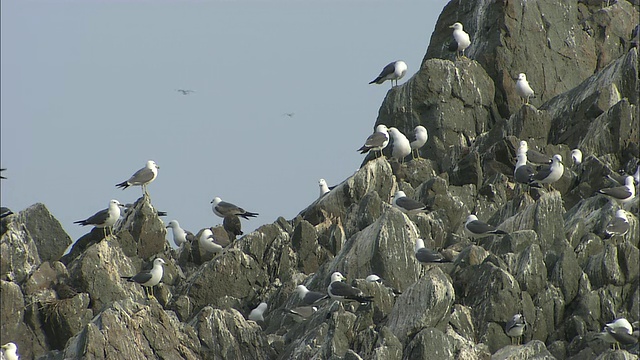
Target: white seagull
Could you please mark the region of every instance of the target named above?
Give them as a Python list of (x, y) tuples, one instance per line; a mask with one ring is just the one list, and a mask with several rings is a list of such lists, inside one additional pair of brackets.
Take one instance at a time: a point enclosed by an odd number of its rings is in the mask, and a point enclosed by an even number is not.
[(471, 45), (469, 34), (464, 31), (461, 23), (457, 22), (448, 27), (455, 29), (453, 31), (454, 42), (452, 47), (449, 49), (456, 52), (456, 57), (464, 57), (464, 50)]
[(268, 306), (266, 302), (261, 302), (260, 304), (249, 313), (248, 318), (249, 320), (264, 322), (264, 314), (266, 311)]
[(175, 245), (179, 247), (184, 243), (193, 241), (195, 238), (194, 234), (181, 228), (177, 220), (171, 220), (165, 228), (171, 228), (174, 241)]
[(519, 148), (517, 150), (516, 154), (520, 154), (523, 153), (527, 156), (527, 160), (532, 163), (537, 164), (547, 164), (551, 163), (551, 157), (547, 156), (547, 155), (533, 149), (529, 149), (527, 141), (522, 140), (519, 144)]
[(384, 124), (379, 124), (376, 128), (375, 132), (366, 139), (365, 143), (362, 147), (357, 150), (362, 154), (366, 153), (370, 151), (380, 151), (380, 154), (382, 154), (382, 150), (387, 146), (389, 142), (389, 138), (388, 129)]
[(571, 151), (571, 156), (574, 164), (576, 165), (580, 165), (582, 161), (583, 157), (581, 150), (576, 148)]
[(135, 282), (142, 285), (148, 298), (154, 297), (153, 292), (148, 293), (146, 288), (155, 286), (159, 284), (162, 278), (163, 274), (163, 266), (166, 265), (165, 261), (161, 258), (156, 258), (153, 262), (153, 268), (149, 270), (143, 270), (137, 274), (131, 277), (121, 277), (131, 282)]
[(619, 202), (623, 204), (628, 203), (635, 198), (635, 193), (634, 178), (631, 176), (626, 176), (624, 186), (619, 186), (610, 188), (606, 188), (598, 190), (598, 193), (606, 195)]
[(99, 211), (92, 216), (84, 220), (76, 221), (75, 220), (74, 224), (78, 224), (84, 226), (88, 225), (92, 225), (98, 228), (103, 228), (103, 233), (106, 238), (106, 229), (109, 228), (111, 234), (113, 232), (112, 227), (117, 221), (120, 217), (121, 212), (120, 207), (122, 207), (118, 200), (113, 199), (110, 200), (108, 208), (103, 210)]
[(346, 278), (339, 272), (334, 272), (331, 276), (331, 282), (327, 289), (328, 294), (332, 299), (342, 301), (356, 301), (360, 303), (368, 303), (372, 301), (373, 297), (371, 296), (365, 296), (362, 291), (343, 282)]
[(216, 254), (222, 252), (223, 246), (215, 242), (215, 238), (212, 231), (209, 229), (204, 229), (200, 235), (199, 242), (200, 248), (208, 252)]
[(419, 149), (423, 147), (426, 143), (428, 139), (428, 132), (424, 126), (419, 125), (415, 127), (413, 135), (411, 140), (410, 145), (412, 152), (412, 157), (420, 159)]
[(625, 210), (621, 209), (617, 210), (615, 215), (612, 219), (607, 225), (605, 231), (605, 239), (611, 238), (613, 236), (618, 235), (622, 236), (626, 234), (629, 230), (630, 226)]
[(422, 212), (428, 211), (428, 207), (424, 204), (420, 202), (407, 197), (404, 191), (397, 191), (394, 196), (392, 204), (403, 212), (407, 214), (416, 214)]
[[(633, 337), (631, 334), (633, 333), (633, 328), (627, 319), (623, 318), (618, 318), (614, 322), (606, 324), (599, 336), (603, 340), (611, 345), (615, 349), (617, 344), (619, 349), (619, 342), (627, 343), (627, 339), (628, 340), (634, 341), (630, 339), (629, 340), (629, 336)], [(634, 337), (635, 342), (638, 340)]]
[(505, 331), (507, 335), (511, 338), (511, 341), (513, 345), (514, 338), (516, 338), (516, 343), (518, 346), (521, 342), (521, 336), (523, 335), (526, 325), (526, 321), (524, 315), (520, 314), (515, 314), (507, 323), (505, 327)]
[(236, 215), (245, 219), (248, 219), (252, 217), (255, 217), (260, 214), (247, 211), (242, 208), (230, 203), (222, 201), (220, 197), (215, 197), (211, 202), (213, 212), (218, 216), (223, 218), (228, 215)]
[(312, 305), (326, 299), (328, 299), (328, 295), (323, 293), (308, 290), (305, 285), (298, 285), (295, 290), (299, 297), (302, 302), (307, 305)]
[(493, 226), (479, 220), (476, 215), (470, 214), (467, 219), (465, 225), (465, 231), (469, 234), (474, 238), (480, 238), (492, 235), (503, 235), (508, 233)]
[(452, 262), (444, 258), (442, 254), (437, 251), (432, 250), (425, 247), (423, 239), (417, 238), (415, 244), (415, 255), (417, 260), (422, 263), (439, 263)]
[(402, 163), (405, 157), (411, 153), (411, 146), (409, 141), (404, 134), (394, 127), (388, 129), (390, 135), (393, 139), (392, 146), (392, 157)]
[(530, 86), (528, 82), (524, 73), (519, 73), (517, 79), (515, 88), (517, 94), (524, 100), (524, 104), (528, 105), (530, 97), (534, 96), (534, 92)]
[(130, 186), (141, 186), (145, 195), (147, 196), (149, 195), (147, 191), (146, 186), (150, 183), (154, 181), (157, 176), (159, 167), (153, 160), (148, 160), (145, 167), (141, 169), (136, 172), (127, 180), (123, 182), (115, 185), (120, 188), (125, 189)]
[(4, 359), (11, 360), (19, 360), (19, 356), (17, 352), (17, 347), (15, 343), (11, 342), (8, 343), (1, 346), (2, 350), (3, 348), (2, 354)]
[(562, 163), (562, 158), (560, 154), (556, 154), (552, 157), (552, 161), (550, 165), (537, 172), (532, 178), (534, 183), (541, 184), (551, 184), (559, 180), (562, 176), (564, 172), (564, 167)]
[(386, 65), (378, 76), (368, 84), (381, 84), (387, 80), (390, 80), (393, 88), (393, 81), (395, 80), (396, 87), (399, 79), (400, 79), (405, 75), (408, 68), (404, 61), (399, 60)]
[(321, 197), (330, 191), (330, 190), (325, 179), (321, 178), (320, 180), (319, 178), (319, 186), (320, 192), (319, 197)]
[(316, 306), (301, 306), (291, 309), (287, 310), (288, 314), (292, 316), (294, 321), (298, 323), (299, 323), (309, 318), (319, 310)]
[(517, 161), (515, 167), (514, 174), (514, 178), (517, 183), (528, 184), (526, 185), (537, 187), (542, 187), (533, 181), (533, 177), (535, 174), (535, 170), (532, 165), (528, 164), (526, 152), (524, 153), (519, 153), (517, 156)]

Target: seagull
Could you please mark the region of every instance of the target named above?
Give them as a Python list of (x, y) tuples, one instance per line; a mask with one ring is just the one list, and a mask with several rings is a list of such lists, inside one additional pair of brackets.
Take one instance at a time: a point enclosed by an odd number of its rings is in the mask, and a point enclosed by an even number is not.
[(392, 157), (402, 163), (404, 160), (404, 158), (412, 152), (411, 146), (409, 141), (404, 134), (394, 127), (388, 129), (390, 135), (393, 139), (392, 148)]
[(305, 285), (298, 285), (295, 290), (299, 297), (302, 302), (307, 305), (312, 305), (317, 303), (330, 297), (325, 294), (308, 290)]
[(619, 343), (622, 339), (624, 344), (628, 338), (623, 335), (625, 334), (631, 336), (633, 332), (633, 328), (627, 319), (623, 318), (619, 318), (613, 322), (606, 324), (599, 336), (604, 341), (611, 344), (614, 350)]
[(248, 318), (249, 320), (264, 322), (264, 314), (266, 311), (268, 306), (266, 302), (261, 302), (260, 304), (249, 313)]
[(216, 254), (222, 252), (223, 246), (215, 242), (215, 238), (212, 231), (209, 229), (204, 229), (200, 235), (199, 242), (200, 248), (208, 252)]
[(330, 191), (325, 179), (321, 178), (320, 180), (319, 178), (319, 184), (320, 192), (319, 197), (321, 197)]
[[(7, 179), (7, 178), (1, 175), (0, 174), (0, 179)], [(0, 168), (0, 172), (4, 171), (7, 169), (5, 168)]]
[(102, 228), (105, 237), (107, 236), (106, 231), (108, 227), (112, 235), (112, 227), (120, 217), (120, 207), (122, 207), (118, 200), (113, 199), (110, 200), (108, 208), (103, 210), (99, 211), (92, 216), (84, 220), (76, 221), (75, 220), (74, 224), (78, 224), (82, 226), (91, 225), (98, 228)]
[(315, 306), (301, 306), (291, 309), (287, 310), (287, 313), (292, 316), (295, 322), (299, 323), (311, 317), (314, 313), (318, 311), (318, 308)]
[(533, 149), (529, 149), (528, 145), (526, 141), (522, 140), (519, 145), (516, 154), (520, 154), (523, 153), (527, 156), (527, 160), (532, 163), (537, 164), (547, 164), (551, 163), (551, 157), (548, 156), (540, 152)]
[(454, 41), (450, 47), (449, 50), (456, 52), (456, 58), (464, 57), (464, 50), (471, 45), (469, 34), (464, 31), (461, 23), (457, 22), (449, 27), (454, 29), (453, 33)]
[[(414, 131), (410, 145), (412, 152), (411, 151), (413, 159), (418, 158), (419, 160), (420, 156), (419, 149), (423, 147), (426, 143), (428, 139), (428, 134), (426, 128), (423, 126), (419, 125), (415, 127)], [(415, 151), (415, 156), (413, 155)]]
[(241, 229), (241, 223), (239, 217), (235, 215), (226, 215), (223, 220), (223, 228), (230, 234), (229, 238), (235, 240), (236, 236), (244, 235)]
[(194, 90), (184, 89), (176, 89), (176, 91), (182, 93), (182, 95), (188, 95), (192, 93), (196, 93), (195, 92)]
[(551, 184), (559, 180), (562, 176), (564, 172), (564, 167), (562, 163), (562, 158), (560, 154), (555, 154), (552, 159), (552, 163), (539, 171), (532, 177), (534, 183), (541, 184)]
[(523, 100), (525, 105), (529, 105), (529, 97), (535, 97), (534, 92), (531, 88), (528, 82), (524, 73), (519, 73), (517, 79), (515, 88), (517, 93)]
[(476, 215), (470, 214), (467, 218), (465, 225), (465, 230), (474, 238), (480, 238), (492, 235), (499, 235), (509, 234), (506, 232), (498, 229), (493, 226), (479, 220)]
[(365, 279), (365, 281), (370, 282), (375, 282), (383, 285), (386, 287), (390, 288), (395, 295), (399, 295), (403, 293), (401, 291), (396, 289), (389, 284), (383, 279), (377, 275), (373, 274), (370, 275), (368, 275)]
[(362, 147), (357, 150), (362, 154), (366, 153), (370, 151), (380, 151), (380, 154), (382, 154), (382, 150), (387, 146), (389, 142), (389, 138), (388, 129), (385, 125), (380, 124), (376, 127), (376, 131), (366, 139), (365, 143)]
[(415, 255), (417, 260), (422, 263), (440, 263), (451, 262), (443, 257), (443, 255), (436, 251), (429, 249), (425, 248), (423, 239), (417, 238), (415, 244)]
[(163, 266), (166, 265), (165, 261), (161, 258), (156, 258), (153, 262), (153, 268), (149, 270), (143, 270), (137, 274), (131, 277), (120, 277), (126, 280), (131, 282), (135, 282), (142, 285), (148, 298), (153, 298), (154, 296), (151, 288), (151, 293), (147, 293), (147, 287), (151, 287), (155, 286), (159, 284), (163, 276)]
[(526, 152), (517, 155), (517, 160), (514, 172), (514, 178), (517, 183), (527, 184), (527, 185), (535, 187), (542, 187), (533, 181), (533, 177), (535, 174), (535, 170), (531, 164), (527, 164), (527, 157)]
[(619, 186), (610, 188), (606, 188), (598, 190), (598, 193), (606, 195), (619, 202), (623, 204), (629, 203), (635, 196), (635, 192), (634, 179), (632, 176), (626, 176), (624, 186)]
[(8, 343), (1, 346), (2, 350), (3, 348), (2, 354), (4, 359), (11, 360), (19, 360), (19, 356), (17, 352), (17, 347), (15, 343), (11, 342)]
[(127, 180), (121, 183), (115, 185), (120, 188), (125, 189), (130, 186), (140, 185), (143, 189), (144, 195), (149, 196), (146, 187), (149, 183), (153, 182), (157, 176), (158, 171), (159, 167), (153, 160), (149, 160), (144, 168), (140, 169), (135, 173)]
[(334, 272), (331, 276), (331, 282), (327, 289), (329, 296), (333, 299), (341, 301), (357, 301), (360, 303), (368, 303), (372, 301), (373, 297), (363, 295), (362, 291), (343, 282), (346, 278), (339, 272)]
[(399, 78), (400, 79), (405, 75), (408, 68), (404, 61), (399, 60), (386, 65), (383, 69), (377, 78), (368, 83), (371, 84), (375, 83), (377, 84), (381, 84), (387, 80), (390, 80), (393, 88), (393, 83), (394, 79), (397, 87)]
[(620, 343), (625, 345), (629, 345), (636, 344), (638, 341), (637, 333), (630, 333), (624, 328), (617, 328), (605, 327), (605, 331), (612, 337), (616, 345), (617, 343), (620, 350)]
[(523, 333), (526, 326), (526, 321), (524, 315), (520, 314), (515, 314), (507, 323), (505, 327), (505, 331), (507, 335), (511, 338), (511, 342), (513, 345), (513, 338), (516, 338), (516, 345), (520, 345), (521, 341), (521, 337)]
[(181, 228), (177, 220), (171, 220), (165, 228), (171, 228), (174, 241), (175, 245), (179, 247), (183, 244), (187, 242), (192, 242), (195, 238), (194, 234)]
[(249, 212), (231, 203), (226, 202), (222, 201), (220, 197), (215, 197), (211, 202), (213, 212), (218, 216), (223, 218), (228, 215), (236, 215), (241, 217), (245, 219), (249, 219), (251, 217), (257, 217), (258, 213)]
[(581, 150), (576, 148), (571, 151), (571, 155), (573, 162), (576, 166), (581, 164), (583, 157)]
[(617, 210), (615, 215), (612, 219), (607, 225), (605, 231), (605, 239), (611, 238), (613, 236), (618, 235), (622, 236), (626, 234), (629, 230), (630, 226), (625, 210), (621, 209)]
[(422, 212), (429, 211), (428, 207), (422, 203), (407, 197), (404, 191), (397, 191), (394, 196), (392, 204), (403, 212), (407, 214), (416, 214)]
[(14, 214), (11, 210), (10, 208), (6, 207), (0, 207), (0, 219), (8, 216)]

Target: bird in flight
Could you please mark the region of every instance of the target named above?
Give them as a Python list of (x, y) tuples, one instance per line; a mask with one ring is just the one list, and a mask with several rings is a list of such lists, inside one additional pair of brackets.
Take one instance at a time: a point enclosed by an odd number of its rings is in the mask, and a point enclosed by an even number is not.
[(196, 93), (195, 92), (194, 90), (184, 89), (176, 89), (176, 91), (181, 93), (183, 95), (188, 95), (192, 93)]
[(287, 116), (291, 118), (296, 114), (292, 112), (287, 112), (289, 113), (284, 113), (283, 116)]

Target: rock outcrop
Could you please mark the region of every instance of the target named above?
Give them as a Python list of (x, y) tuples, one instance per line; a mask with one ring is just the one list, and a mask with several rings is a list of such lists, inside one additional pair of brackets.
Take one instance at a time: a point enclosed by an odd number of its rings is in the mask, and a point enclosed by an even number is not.
[[(219, 255), (202, 253), (195, 241), (173, 251), (165, 240), (166, 229), (147, 197), (139, 199), (108, 237), (98, 228), (81, 237), (63, 257), (71, 241), (55, 218), (40, 204), (2, 219), (0, 305), (0, 342), (17, 342), (22, 359), (407, 359), (637, 359), (638, 345), (613, 351), (597, 336), (604, 324), (620, 316), (636, 322), (640, 317), (640, 267), (638, 201), (628, 203), (630, 230), (624, 235), (606, 236), (604, 229), (621, 205), (595, 192), (601, 188), (616, 185), (616, 170), (634, 173), (639, 163), (638, 98), (638, 51), (631, 33), (637, 25), (639, 4), (619, 0), (608, 6), (597, 1), (461, 1), (451, 2), (443, 11), (419, 71), (405, 83), (390, 90), (380, 108), (377, 122), (408, 132), (420, 123), (429, 130), (429, 143), (420, 151), (423, 158), (400, 163), (383, 158), (365, 161), (360, 170), (289, 220), (281, 218), (231, 242)], [(539, 190), (513, 183), (514, 154), (520, 139), (548, 154), (560, 154), (565, 160), (565, 173), (557, 183)], [(299, 285), (325, 293), (332, 273), (338, 270), (374, 301), (367, 304), (323, 300), (305, 321), (290, 316), (287, 311), (302, 304), (294, 290)], [(122, 279), (150, 266), (156, 256), (166, 260), (162, 282), (153, 289), (154, 297), (148, 298), (140, 285)], [(455, 61), (445, 47), (451, 39), (450, 23), (462, 22), (473, 40), (466, 57)], [(470, 213), (508, 233), (472, 241), (464, 232), (464, 220)], [(432, 208), (429, 212), (407, 215), (390, 204), (397, 189)], [(522, 105), (514, 90), (513, 76), (525, 71), (538, 96), (531, 105)], [(450, 263), (422, 264), (414, 256), (415, 239), (422, 238), (428, 247), (440, 250)], [(503, 328), (515, 313), (523, 313), (528, 323), (520, 345), (513, 345)], [(247, 314), (261, 302), (269, 304), (263, 321), (247, 320)], [(580, 148), (585, 156), (581, 165), (571, 165), (570, 149)], [(229, 240), (226, 231), (220, 226), (211, 228), (217, 240)], [(364, 280), (370, 273), (382, 277), (381, 283)]]

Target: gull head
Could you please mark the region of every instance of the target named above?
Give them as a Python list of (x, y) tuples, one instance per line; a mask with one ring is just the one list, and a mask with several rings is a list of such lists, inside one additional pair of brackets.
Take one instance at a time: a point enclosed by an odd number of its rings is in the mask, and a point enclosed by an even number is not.
[(457, 22), (452, 25), (448, 27), (450, 28), (453, 28), (455, 30), (463, 30), (463, 25), (461, 23)]
[(147, 161), (146, 167), (150, 169), (159, 169), (159, 166), (152, 160), (148, 160), (150, 161)]
[(517, 80), (520, 81), (527, 81), (525, 73), (519, 73), (517, 77)]
[(331, 276), (331, 280), (332, 284), (333, 282), (346, 280), (346, 278), (339, 272), (333, 272)]

